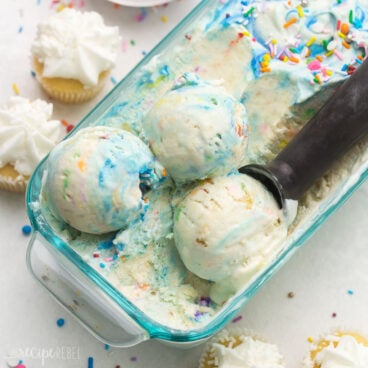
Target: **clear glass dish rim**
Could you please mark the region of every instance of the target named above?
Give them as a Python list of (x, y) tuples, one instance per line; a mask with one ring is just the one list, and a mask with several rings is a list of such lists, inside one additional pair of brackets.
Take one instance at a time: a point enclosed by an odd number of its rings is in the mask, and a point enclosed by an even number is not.
[[(231, 299), (215, 316), (209, 323), (197, 329), (183, 330), (172, 329), (154, 321), (127, 299), (94, 269), (82, 260), (80, 256), (70, 248), (68, 244), (54, 234), (52, 229), (45, 220), (40, 224), (35, 213), (32, 204), (38, 202), (40, 186), (36, 184), (37, 180), (41, 183), (43, 173), (48, 156), (47, 155), (37, 167), (30, 179), (26, 193), (26, 208), (33, 230), (43, 236), (48, 242), (52, 246), (69, 261), (77, 267), (99, 288), (110, 297), (112, 301), (116, 303), (137, 323), (146, 330), (151, 338), (177, 342), (193, 342), (210, 337), (224, 326), (235, 314), (276, 271), (282, 263), (288, 259), (294, 249), (303, 244), (335, 210), (341, 206), (368, 177), (368, 169), (361, 173), (358, 179), (342, 194), (337, 202), (333, 203), (317, 216), (311, 226), (305, 228), (293, 242), (287, 246), (271, 264), (244, 290)], [(211, 0), (203, 0), (166, 36), (129, 72), (79, 123), (68, 136), (73, 135), (87, 123), (94, 120), (94, 116), (102, 116), (120, 94), (121, 86), (128, 82), (139, 69), (162, 50), (168, 42), (183, 30), (196, 17), (209, 6), (215, 9)], [(43, 227), (46, 222), (47, 228)]]

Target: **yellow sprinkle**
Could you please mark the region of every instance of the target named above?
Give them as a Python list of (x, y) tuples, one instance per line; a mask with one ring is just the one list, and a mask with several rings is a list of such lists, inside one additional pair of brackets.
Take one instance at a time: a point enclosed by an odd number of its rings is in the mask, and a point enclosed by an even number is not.
[(307, 338), (308, 342), (313, 343), (314, 341), (315, 340), (311, 337), (308, 337), (308, 340)]
[(332, 76), (333, 74), (334, 73), (330, 70), (326, 70), (326, 74), (329, 76)]
[(271, 55), (268, 53), (266, 53), (263, 58), (263, 59), (265, 62), (269, 62), (271, 59)]
[(269, 62), (261, 62), (260, 65), (262, 68), (268, 67), (269, 66)]
[(334, 50), (332, 50), (327, 52), (324, 54), (328, 57), (332, 56), (334, 54)]
[(16, 83), (13, 83), (12, 87), (15, 94), (18, 95), (19, 95), (19, 89)]
[(166, 23), (168, 21), (168, 17), (166, 16), (162, 16), (161, 19), (162, 22)]
[(279, 144), (279, 148), (281, 149), (285, 148), (288, 144), (289, 143), (285, 141), (281, 141)]
[(284, 62), (288, 62), (289, 58), (286, 56), (284, 56), (283, 60)]
[(343, 32), (338, 32), (338, 36), (343, 39), (347, 38), (346, 37), (345, 34), (341, 33)]
[(250, 35), (250, 33), (246, 31), (244, 31), (241, 33), (245, 36), (249, 37)]
[(277, 40), (276, 39), (272, 39), (271, 41), (273, 45), (277, 44)]
[(307, 47), (309, 47), (316, 41), (316, 37), (314, 36), (312, 36), (306, 44)]
[(56, 9), (57, 12), (60, 12), (66, 8), (66, 5), (64, 4), (60, 4)]
[(304, 14), (302, 6), (298, 5), (296, 8), (299, 16), (300, 18), (304, 16)]

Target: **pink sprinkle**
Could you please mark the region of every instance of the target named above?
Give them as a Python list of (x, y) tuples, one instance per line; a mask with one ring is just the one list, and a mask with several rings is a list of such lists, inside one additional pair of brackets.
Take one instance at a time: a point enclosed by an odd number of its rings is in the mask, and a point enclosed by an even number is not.
[(334, 55), (341, 61), (343, 60), (343, 58), (342, 54), (335, 49), (334, 51)]
[(84, 7), (85, 5), (85, 1), (84, 0), (80, 0), (79, 5), (80, 7)]
[(135, 16), (135, 20), (138, 22), (142, 22), (147, 16), (147, 12), (143, 7), (140, 12), (140, 13)]
[(104, 259), (105, 262), (109, 262), (113, 261), (113, 257), (109, 257)]
[(309, 70), (313, 71), (320, 70), (321, 68), (321, 63), (317, 60), (313, 60), (315, 61), (311, 61), (308, 65)]
[(121, 47), (123, 52), (126, 52), (127, 50), (127, 48), (128, 44), (126, 40), (122, 40)]

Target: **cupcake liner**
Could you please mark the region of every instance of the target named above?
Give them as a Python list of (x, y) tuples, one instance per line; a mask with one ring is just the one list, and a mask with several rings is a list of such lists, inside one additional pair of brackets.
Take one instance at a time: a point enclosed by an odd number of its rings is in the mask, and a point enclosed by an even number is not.
[(24, 193), (26, 189), (29, 178), (19, 174), (9, 163), (0, 169), (0, 190), (5, 190), (11, 192), (20, 193)]
[(199, 368), (218, 368), (218, 358), (214, 348), (214, 344), (221, 344), (225, 346), (230, 348), (234, 348), (239, 345), (243, 342), (245, 337), (250, 337), (256, 340), (261, 341), (265, 343), (270, 343), (265, 338), (250, 330), (238, 327), (234, 327), (230, 328), (227, 328), (223, 330), (208, 341), (201, 355), (199, 362)]
[(43, 68), (43, 64), (34, 58), (33, 62), (35, 69), (37, 79), (41, 86), (49, 96), (58, 101), (70, 104), (75, 104), (85, 102), (90, 100), (96, 96), (100, 92), (104, 85), (108, 75), (110, 74), (110, 71), (105, 71), (100, 73), (98, 85), (86, 88), (80, 81), (72, 79), (60, 78), (47, 78), (42, 76)]

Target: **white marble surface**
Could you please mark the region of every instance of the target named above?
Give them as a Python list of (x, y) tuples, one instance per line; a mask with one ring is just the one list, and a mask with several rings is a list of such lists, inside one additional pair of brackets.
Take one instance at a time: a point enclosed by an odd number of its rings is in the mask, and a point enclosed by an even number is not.
[[(240, 313), (242, 319), (236, 324), (254, 330), (279, 346), (289, 368), (297, 368), (309, 348), (307, 339), (341, 327), (360, 331), (368, 336), (368, 182), (353, 195), (293, 257), (272, 280), (267, 283)], [(149, 341), (131, 348), (106, 350), (103, 344), (90, 335), (33, 280), (26, 268), (25, 255), (29, 238), (23, 235), (21, 229), (23, 225), (28, 223), (23, 196), (0, 191), (0, 260), (0, 367), (7, 367), (10, 361), (7, 357), (11, 355), (23, 360), (23, 364), (28, 368), (41, 367), (88, 367), (87, 358), (94, 357), (94, 367), (113, 368), (118, 365), (122, 368), (173, 368), (197, 368), (202, 346), (185, 351), (167, 347), (155, 341)], [(29, 48), (39, 21), (55, 11), (57, 6), (68, 1), (60, 1), (53, 6), (51, 0), (1, 0), (0, 5), (0, 103), (6, 101), (14, 93), (12, 85), (16, 83), (21, 96), (47, 99), (30, 73)], [(199, 0), (183, 0), (162, 8), (148, 9), (144, 21), (138, 23), (137, 18), (143, 14), (140, 9), (116, 8), (110, 3), (102, 0), (85, 0), (83, 10), (94, 9), (101, 13), (109, 24), (118, 25), (125, 43), (120, 51), (118, 64), (112, 75), (118, 81), (142, 58), (142, 51), (149, 51)], [(72, 107), (55, 103), (54, 116), (74, 123), (78, 122), (103, 95), (89, 103)], [(65, 325), (59, 329), (56, 324), (57, 318), (65, 318)], [(113, 87), (111, 83), (106, 86), (105, 93)], [(287, 298), (290, 291), (295, 294), (293, 298)], [(84, 3), (76, 0), (77, 8)]]

